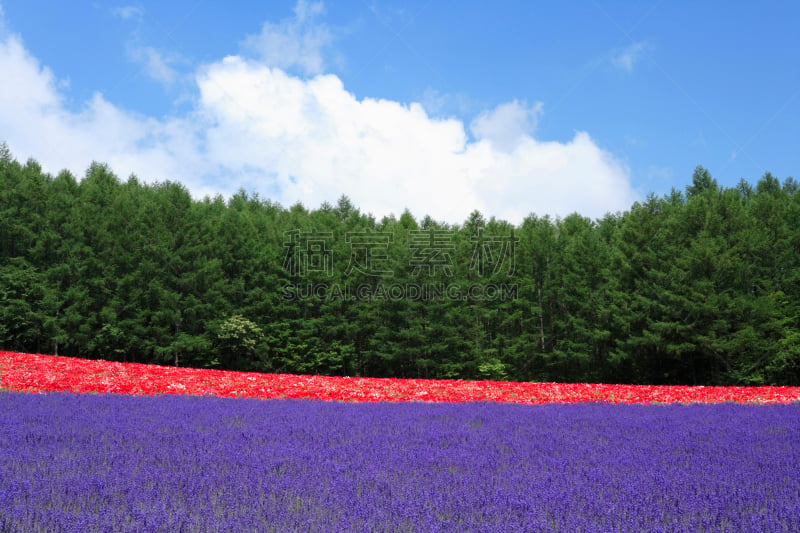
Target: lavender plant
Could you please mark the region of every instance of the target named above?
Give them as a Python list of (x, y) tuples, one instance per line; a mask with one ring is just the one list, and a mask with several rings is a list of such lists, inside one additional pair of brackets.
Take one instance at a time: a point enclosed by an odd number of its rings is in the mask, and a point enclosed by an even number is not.
[(462, 404), (366, 404), (276, 400), (268, 401), (177, 396), (145, 397), (107, 395), (0, 393), (0, 532), (78, 532), (357, 531), (361, 532), (520, 531), (605, 532), (620, 531), (800, 531), (800, 405), (615, 405), (591, 404), (530, 406), (484, 403)]

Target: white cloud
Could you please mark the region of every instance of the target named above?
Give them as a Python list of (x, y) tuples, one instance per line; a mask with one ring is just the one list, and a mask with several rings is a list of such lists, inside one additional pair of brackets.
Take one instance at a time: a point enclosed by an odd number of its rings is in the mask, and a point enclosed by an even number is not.
[(144, 46), (131, 42), (126, 47), (127, 53), (130, 59), (142, 66), (146, 75), (152, 79), (166, 86), (170, 86), (178, 79), (179, 75), (178, 71), (172, 66), (178, 60), (176, 56), (165, 56), (157, 50), (149, 46)]
[(431, 120), (419, 104), (403, 105), (392, 101), (370, 99), (358, 100), (344, 89), (338, 77), (331, 75), (321, 76), (305, 81), (237, 57), (229, 57), (207, 69), (198, 79), (203, 110), (216, 124), (208, 133), (207, 142), (213, 158), (235, 173), (246, 172), (248, 166), (267, 170), (278, 183), (287, 201), (298, 199), (313, 207), (347, 193), (357, 205), (376, 214), (400, 213), (407, 206), (421, 213), (437, 214), (441, 217), (460, 219), (481, 203), (475, 193), (473, 179), (466, 173), (464, 152), (466, 140), (463, 124), (457, 120)]
[(648, 47), (647, 43), (639, 42), (630, 45), (612, 58), (611, 60), (614, 66), (632, 73), (635, 64)]
[(518, 144), (534, 133), (538, 116), (542, 112), (543, 104), (539, 102), (532, 106), (514, 101), (502, 104), (490, 111), (484, 111), (470, 124), (470, 129), (476, 140), (487, 140), (497, 149), (504, 152), (512, 151)]
[(322, 2), (312, 2), (310, 3), (304, 0), (298, 0), (293, 11), (294, 11), (297, 22), (301, 24), (307, 20), (320, 15), (324, 12), (324, 6)]
[(128, 59), (140, 66), (146, 76), (166, 87), (172, 86), (181, 76), (174, 65), (182, 61), (179, 55), (174, 53), (166, 54), (152, 47), (141, 44), (140, 29), (145, 11), (141, 6), (130, 5), (116, 8), (111, 11), (115, 16), (127, 20), (135, 20), (136, 28), (132, 33), (125, 47)]
[(586, 132), (577, 132), (570, 142), (544, 142), (534, 138), (536, 120), (543, 107), (512, 101), (480, 114), (470, 125), (472, 140), (462, 120), (431, 118), (420, 104), (355, 98), (334, 74), (302, 79), (259, 62), (231, 56), (198, 69), (195, 81), (198, 92), (191, 111), (180, 117), (147, 118), (121, 109), (97, 93), (78, 112), (67, 109), (57, 77), (27, 52), (18, 37), (0, 40), (0, 72), (16, 81), (0, 92), (0, 131), (17, 159), (36, 158), (47, 172), (56, 173), (64, 167), (81, 177), (92, 160), (104, 161), (123, 179), (133, 172), (146, 181), (171, 179), (184, 183), (196, 197), (220, 193), (227, 196), (243, 187), (288, 206), (299, 200), (313, 209), (346, 193), (358, 207), (379, 217), (392, 213), (399, 215), (407, 206), (418, 218), (427, 214), (452, 223), (462, 223), (473, 209), (517, 223), (530, 212), (564, 216), (575, 211), (591, 217), (629, 208), (637, 196), (630, 186), (629, 170), (611, 154), (599, 148)]
[(112, 9), (112, 13), (120, 18), (125, 19), (133, 19), (140, 20), (144, 14), (144, 10), (141, 6), (129, 5), (128, 6), (124, 6)]
[(255, 52), (264, 64), (286, 70), (298, 69), (305, 74), (314, 75), (323, 72), (325, 63), (322, 51), (332, 42), (332, 35), (327, 27), (314, 21), (324, 10), (323, 4), (319, 2), (309, 3), (303, 0), (299, 0), (294, 9), (294, 18), (286, 19), (277, 24), (265, 21), (259, 34), (246, 37), (243, 43), (244, 47)]
[(24, 48), (18, 37), (12, 36), (0, 41), (0, 70), (16, 81), (0, 92), (0, 131), (16, 158), (24, 160), (31, 156), (38, 160), (46, 171), (55, 173), (65, 168), (80, 177), (93, 159), (107, 162), (116, 173), (125, 179), (131, 172), (150, 180), (176, 179), (183, 182), (197, 194), (213, 192), (202, 182), (203, 168), (202, 156), (197, 145), (199, 121), (194, 118), (171, 118), (162, 120), (140, 117), (117, 108), (97, 93), (77, 112), (66, 110), (65, 100), (59, 91), (61, 84), (49, 69), (41, 66)]
[(576, 210), (590, 216), (601, 216), (607, 211), (627, 209), (636, 196), (630, 187), (628, 170), (610, 154), (598, 148), (586, 133), (577, 133), (570, 143), (540, 142), (531, 137), (542, 106), (510, 102), (480, 115), (470, 126), (476, 141), (470, 141), (461, 120), (430, 118), (421, 105), (370, 99), (358, 100), (345, 90), (339, 78), (330, 74), (305, 81), (235, 56), (204, 69), (198, 78), (203, 112), (215, 125), (207, 131), (208, 156), (236, 175), (249, 174), (255, 184), (268, 176), (278, 184), (284, 203), (299, 200), (312, 207), (347, 193), (357, 205), (378, 215), (401, 212), (405, 206), (420, 216), (427, 214), (453, 222), (463, 221), (473, 209), (518, 222), (531, 211), (565, 215)]

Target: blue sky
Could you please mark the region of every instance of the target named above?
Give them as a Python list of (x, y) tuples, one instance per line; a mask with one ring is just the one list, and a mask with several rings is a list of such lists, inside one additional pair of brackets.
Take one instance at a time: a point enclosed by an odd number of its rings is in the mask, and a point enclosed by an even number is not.
[(0, 0), (0, 136), (20, 161), (32, 157), (53, 174), (65, 168), (81, 178), (92, 160), (106, 162), (123, 181), (133, 172), (144, 182), (172, 180), (185, 184), (195, 197), (232, 194), (241, 188), (289, 206), (298, 201), (312, 209), (345, 193), (363, 210), (379, 217), (409, 208), (413, 214), (458, 224), (474, 209), (517, 223), (527, 214), (563, 216), (575, 211), (593, 218), (629, 208), (632, 202), (688, 186), (695, 165), (704, 165), (723, 186), (734, 186), (742, 177), (754, 184), (767, 170), (780, 179), (800, 176), (800, 34), (796, 30), (800, 7), (796, 2), (521, 2), (389, 1), (309, 2), (59, 2)]

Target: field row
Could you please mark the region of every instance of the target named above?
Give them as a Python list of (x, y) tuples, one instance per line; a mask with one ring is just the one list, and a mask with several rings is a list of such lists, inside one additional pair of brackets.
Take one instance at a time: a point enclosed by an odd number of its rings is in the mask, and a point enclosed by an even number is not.
[(800, 531), (800, 411), (797, 405), (513, 405), (485, 402), (462, 404), (404, 403), (356, 403), (235, 399), (208, 397), (3, 393), (0, 401), (0, 531), (126, 532), (297, 531), (339, 531), (408, 532), (459, 531), (506, 532), (518, 531), (589, 532), (630, 531)]
[(39, 392), (111, 393), (141, 395), (170, 394), (207, 395), (269, 399), (309, 399), (333, 401), (390, 402), (410, 401), (451, 402), (491, 401), (526, 404), (594, 402), (619, 403), (707, 403), (728, 402), (766, 404), (800, 402), (800, 387), (726, 387), (654, 386), (443, 380), (391, 379), (250, 373), (157, 366), (6, 352), (0, 352), (0, 388), (16, 391)]

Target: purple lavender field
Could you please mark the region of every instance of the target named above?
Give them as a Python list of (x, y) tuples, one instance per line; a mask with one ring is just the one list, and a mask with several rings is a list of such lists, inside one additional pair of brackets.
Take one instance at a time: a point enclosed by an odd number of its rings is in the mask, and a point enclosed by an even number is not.
[(146, 397), (106, 395), (29, 394), (0, 392), (0, 532), (63, 532), (382, 531), (557, 531), (572, 532), (651, 531), (800, 531), (800, 405), (551, 405), (381, 403), (369, 404), (174, 396)]

